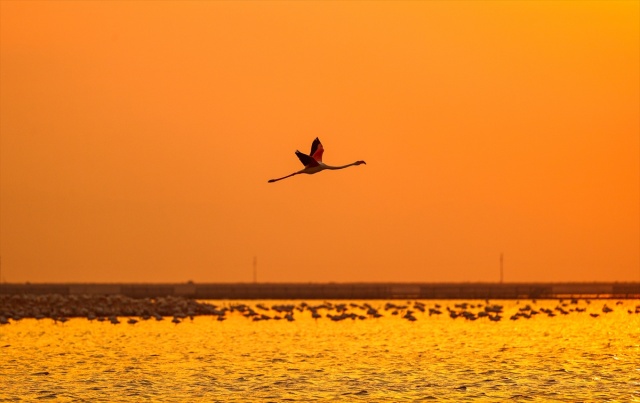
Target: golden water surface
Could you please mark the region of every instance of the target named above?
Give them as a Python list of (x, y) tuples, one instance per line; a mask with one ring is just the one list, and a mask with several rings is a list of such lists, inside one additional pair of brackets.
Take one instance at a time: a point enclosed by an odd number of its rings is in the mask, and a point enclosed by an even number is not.
[[(211, 316), (194, 317), (176, 325), (169, 318), (159, 321), (152, 319), (129, 325), (124, 317), (118, 325), (78, 318), (59, 324), (50, 320), (22, 319), (0, 327), (0, 401), (31, 401), (35, 400), (127, 402), (150, 401), (236, 401), (351, 401), (374, 402), (421, 401), (640, 401), (640, 314), (631, 313), (640, 301), (606, 301), (578, 302), (586, 311), (551, 317), (541, 314), (528, 319), (509, 320), (523, 305), (530, 304), (536, 309), (557, 307), (559, 301), (497, 301), (505, 307), (502, 321), (451, 319), (445, 309), (457, 301), (423, 301), (427, 308), (440, 304), (443, 315), (414, 312), (417, 321), (411, 322), (382, 309), (387, 301), (367, 301), (385, 316), (375, 319), (333, 321), (325, 317), (313, 320), (309, 311), (295, 313), (295, 321), (278, 320), (252, 321), (235, 312), (222, 322)], [(301, 301), (245, 301), (249, 305), (297, 304)], [(209, 301), (221, 307), (238, 301)], [(601, 312), (605, 303), (614, 310), (610, 314)]]

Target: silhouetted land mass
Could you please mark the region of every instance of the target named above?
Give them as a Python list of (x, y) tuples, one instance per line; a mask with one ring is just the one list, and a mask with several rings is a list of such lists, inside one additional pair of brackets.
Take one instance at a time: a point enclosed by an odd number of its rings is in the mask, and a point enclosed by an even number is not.
[(640, 298), (640, 282), (553, 283), (197, 283), (131, 283), (127, 284), (105, 283), (82, 284), (78, 283), (26, 283), (22, 284), (10, 283), (0, 283), (0, 295), (44, 295), (48, 294), (67, 295), (120, 295), (133, 298), (181, 297), (195, 299), (395, 299), (530, 299), (563, 298), (610, 298), (623, 299)]

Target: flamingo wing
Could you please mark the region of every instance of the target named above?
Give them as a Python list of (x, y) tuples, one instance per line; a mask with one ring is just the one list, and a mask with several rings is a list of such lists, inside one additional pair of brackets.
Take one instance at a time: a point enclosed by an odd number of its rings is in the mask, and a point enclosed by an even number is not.
[(315, 161), (322, 162), (322, 157), (324, 150), (323, 146), (320, 141), (319, 138), (316, 137), (312, 144), (310, 155)]
[(317, 166), (319, 165), (316, 159), (315, 159), (310, 156), (298, 151), (295, 152), (296, 155), (305, 167), (310, 167)]

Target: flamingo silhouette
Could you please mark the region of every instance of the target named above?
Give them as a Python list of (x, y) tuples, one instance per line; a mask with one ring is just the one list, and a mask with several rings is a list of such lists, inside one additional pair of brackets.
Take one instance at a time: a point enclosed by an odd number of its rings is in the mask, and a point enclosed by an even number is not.
[(342, 166), (331, 166), (322, 162), (322, 157), (324, 150), (323, 146), (317, 137), (312, 144), (310, 155), (307, 155), (299, 151), (294, 152), (304, 166), (304, 169), (283, 177), (275, 179), (271, 179), (267, 182), (271, 183), (299, 174), (313, 174), (325, 170), (335, 170), (347, 168), (347, 167), (357, 165), (366, 164), (366, 162), (361, 160)]

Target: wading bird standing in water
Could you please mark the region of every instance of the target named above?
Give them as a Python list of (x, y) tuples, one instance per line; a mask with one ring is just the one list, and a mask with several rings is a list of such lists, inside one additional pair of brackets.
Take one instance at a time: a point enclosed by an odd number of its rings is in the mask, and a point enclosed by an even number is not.
[(307, 155), (299, 151), (294, 152), (305, 167), (301, 170), (280, 178), (274, 179), (270, 179), (268, 183), (274, 182), (299, 174), (313, 174), (325, 170), (336, 170), (345, 168), (356, 165), (366, 164), (366, 162), (361, 160), (342, 166), (333, 166), (327, 165), (322, 162), (322, 157), (324, 149), (318, 137), (312, 143), (310, 155)]

